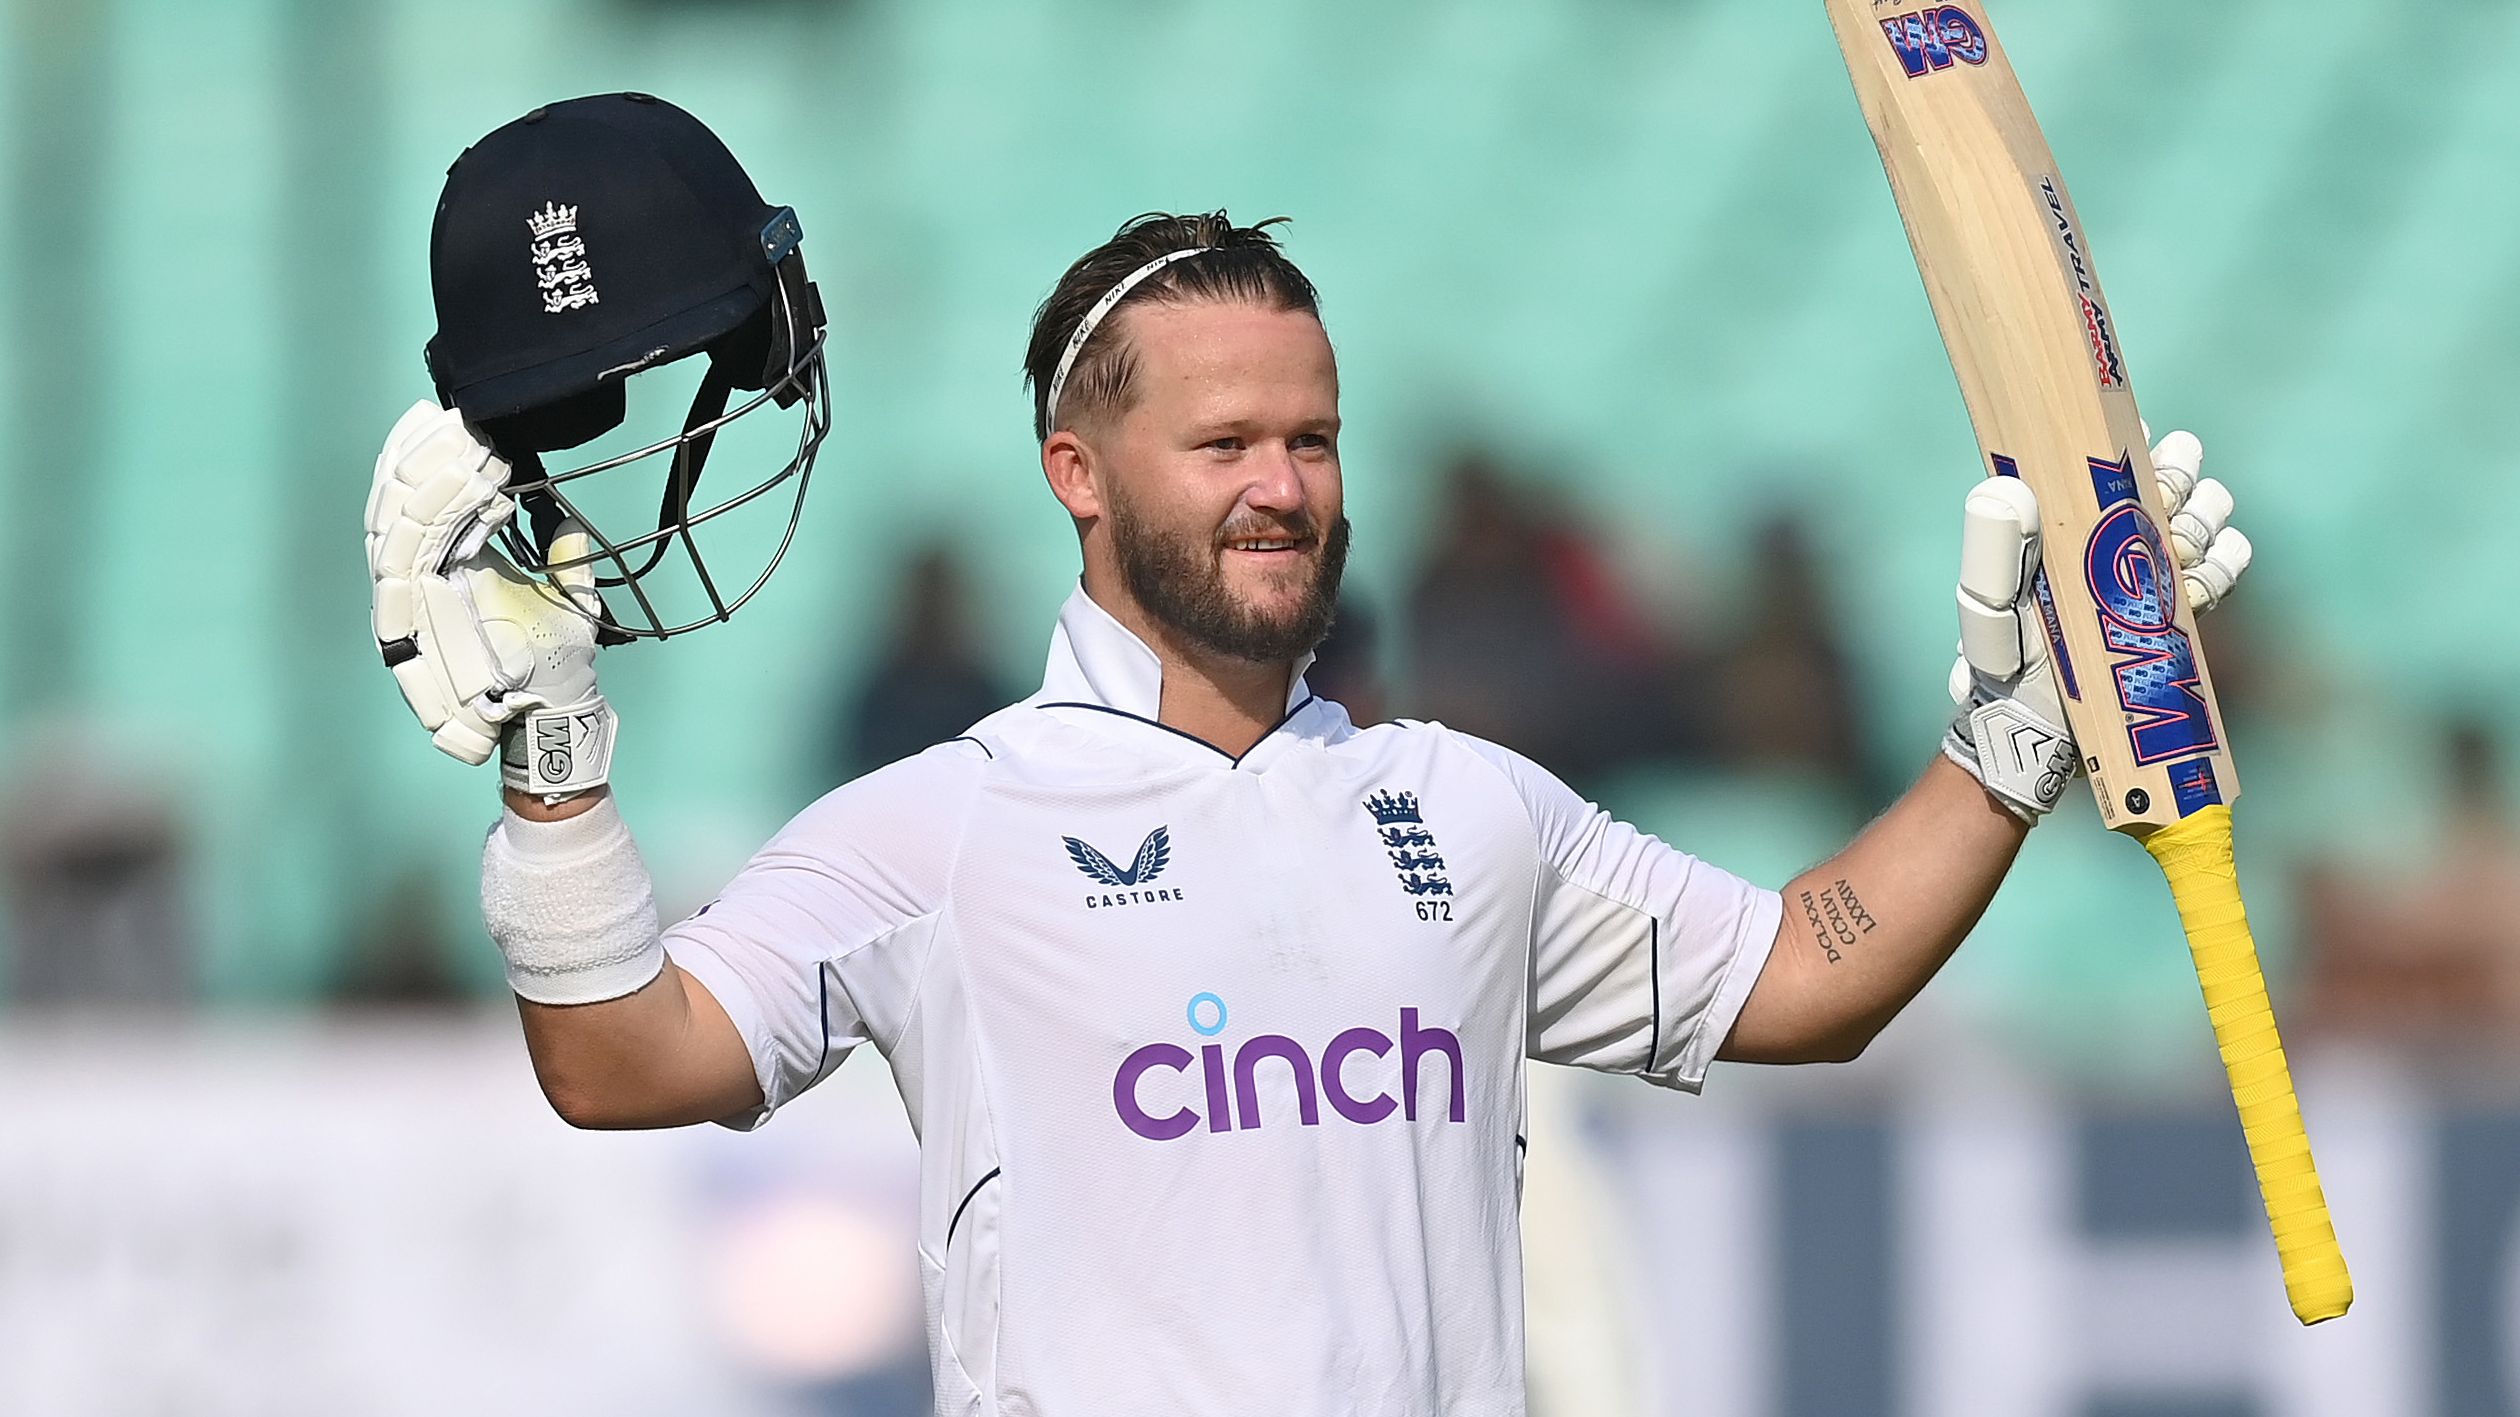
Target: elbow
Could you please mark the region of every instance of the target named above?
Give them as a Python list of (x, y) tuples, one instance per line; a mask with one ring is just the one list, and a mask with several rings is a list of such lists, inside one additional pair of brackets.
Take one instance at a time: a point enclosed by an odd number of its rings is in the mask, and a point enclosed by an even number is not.
[(1870, 1036), (1857, 1036), (1844, 1039), (1830, 1040), (1814, 1052), (1813, 1061), (1831, 1064), (1848, 1064), (1857, 1061), (1862, 1055), (1871, 1040)]
[[(709, 1092), (678, 1090), (644, 1079), (607, 1078), (593, 1083), (543, 1080), (541, 1090), (553, 1113), (571, 1128), (586, 1131), (619, 1131), (671, 1129), (741, 1117), (762, 1107), (761, 1092), (746, 1073), (742, 1093), (730, 1088)], [(757, 1124), (757, 1120), (735, 1124), (747, 1127)]]
[(1878, 1031), (1867, 1028), (1835, 1031), (1799, 1031), (1754, 1035), (1737, 1034), (1717, 1056), (1728, 1061), (1778, 1065), (1842, 1064), (1857, 1061)]
[(546, 1085), (543, 1090), (545, 1098), (555, 1115), (572, 1128), (583, 1130), (619, 1130), (624, 1125), (598, 1096)]
[(1847, 1064), (1857, 1061), (1881, 1031), (1881, 1024), (1866, 1021), (1828, 1032), (1812, 1040), (1808, 1050), (1808, 1061), (1832, 1064)]
[(643, 1109), (625, 1103), (625, 1099), (602, 1090), (545, 1083), (542, 1089), (545, 1098), (555, 1115), (572, 1128), (589, 1131), (611, 1131), (647, 1129), (671, 1124), (656, 1119)]

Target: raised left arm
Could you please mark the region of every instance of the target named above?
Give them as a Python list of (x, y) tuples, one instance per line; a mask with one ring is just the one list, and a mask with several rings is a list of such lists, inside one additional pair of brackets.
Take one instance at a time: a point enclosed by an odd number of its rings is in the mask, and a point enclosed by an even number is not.
[[(1965, 937), (1992, 898), (2030, 826), (2056, 803), (2081, 768), (2051, 669), (2048, 640), (2035, 600), (2040, 521), (2036, 499), (2020, 480), (1994, 476), (1973, 487), (1966, 498), (1958, 597), (1962, 653), (1950, 683), (1958, 709), (1938, 759), (1909, 792), (1842, 851), (1788, 883), (1775, 947), (1718, 1057), (1725, 1060), (1782, 1063), (1852, 1060), (1918, 992)], [(2152, 450), (2186, 598), (2200, 615), (2223, 597), (2250, 561), (2251, 545), (2227, 524), (2232, 500), (2221, 484), (2200, 477), (2202, 446), (2188, 433), (2172, 432)]]
[(1718, 1058), (1763, 1063), (1843, 1062), (1854, 1059), (1941, 967), (1982, 914), (2027, 834), (2029, 823), (1998, 805), (1985, 788), (1956, 763), (1937, 758), (1912, 788), (1843, 850), (1787, 883), (1776, 943)]

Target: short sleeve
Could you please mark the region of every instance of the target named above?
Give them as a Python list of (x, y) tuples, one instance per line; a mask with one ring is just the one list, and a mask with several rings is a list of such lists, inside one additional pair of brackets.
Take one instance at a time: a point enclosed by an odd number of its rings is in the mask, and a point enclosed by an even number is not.
[(825, 1076), (861, 1043), (891, 1046), (914, 999), (965, 816), (978, 786), (987, 751), (972, 740), (956, 740), (857, 779), (811, 805), (756, 854), (715, 899), (663, 933), (669, 957), (717, 998), (746, 1042), (765, 1099), (762, 1106), (720, 1122), (749, 1130)]
[(1509, 777), (1531, 818), (1541, 857), (1534, 909), (1526, 1051), (1533, 1059), (1638, 1075), (1663, 1086), (1697, 1092), (1763, 968), (1781, 919), (1781, 898), (1608, 815), (1527, 758), (1479, 740), (1465, 740)]

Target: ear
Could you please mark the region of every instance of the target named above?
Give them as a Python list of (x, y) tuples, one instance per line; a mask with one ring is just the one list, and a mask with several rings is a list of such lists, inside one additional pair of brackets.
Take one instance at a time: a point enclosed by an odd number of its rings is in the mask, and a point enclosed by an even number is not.
[(1081, 522), (1101, 518), (1104, 510), (1091, 450), (1073, 430), (1062, 429), (1053, 432), (1042, 446), (1040, 455), (1043, 472), (1053, 494), (1071, 516)]

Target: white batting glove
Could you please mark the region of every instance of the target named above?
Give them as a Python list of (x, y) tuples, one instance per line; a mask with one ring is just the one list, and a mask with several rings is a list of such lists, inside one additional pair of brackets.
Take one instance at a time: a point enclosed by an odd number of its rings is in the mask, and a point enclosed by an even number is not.
[[(488, 544), (516, 509), (502, 490), (510, 469), (452, 412), (423, 399), (396, 422), (377, 461), (366, 519), (375, 636), (407, 702), (441, 751), (477, 766), (503, 745), (502, 774), (506, 786), (548, 797), (566, 796), (606, 782), (617, 722), (596, 685), (594, 627), (550, 586), (525, 576)], [(551, 549), (554, 561), (584, 554), (588, 539), (576, 523), (564, 521)], [(583, 566), (555, 574), (582, 607), (594, 604), (593, 571)]]
[[(2063, 711), (2035, 580), (2040, 561), (2040, 514), (2035, 494), (2017, 477), (1989, 477), (1972, 487), (1965, 500), (1961, 572), (1957, 594), (1961, 651), (1948, 685), (1959, 710), (1944, 737), (1943, 754), (1966, 769), (2015, 815), (2034, 823), (2055, 805), (2082, 765)], [(2253, 547), (2239, 530), (2228, 525), (2234, 500), (2220, 482), (2200, 477), (2203, 449), (2194, 434), (2173, 430), (2151, 449), (2156, 478), (2169, 518), (2168, 535), (2190, 608), (2200, 616), (2222, 600), (2250, 563)]]

